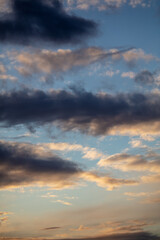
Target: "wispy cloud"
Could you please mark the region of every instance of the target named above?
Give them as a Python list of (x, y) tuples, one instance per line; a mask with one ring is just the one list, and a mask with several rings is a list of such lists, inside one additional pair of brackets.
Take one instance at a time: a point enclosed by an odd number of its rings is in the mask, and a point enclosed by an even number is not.
[(102, 167), (105, 166), (113, 167), (113, 168), (122, 170), (123, 171), (145, 171), (157, 173), (160, 171), (160, 166), (159, 159), (160, 155), (155, 153), (156, 154), (151, 154), (151, 157), (149, 154), (143, 155), (137, 154), (137, 155), (125, 153), (120, 153), (109, 156), (105, 159), (100, 160), (98, 163), (98, 165)]
[(61, 200), (56, 200), (52, 202), (54, 202), (60, 203), (60, 204), (68, 206), (69, 206), (73, 205), (69, 202)]
[(105, 189), (110, 191), (116, 188), (127, 185), (137, 185), (138, 183), (138, 181), (129, 179), (125, 179), (115, 178), (109, 176), (105, 176), (104, 174), (100, 176), (99, 174), (91, 172), (86, 172), (82, 174), (82, 177), (86, 180), (91, 182), (95, 182), (99, 187), (105, 188)]

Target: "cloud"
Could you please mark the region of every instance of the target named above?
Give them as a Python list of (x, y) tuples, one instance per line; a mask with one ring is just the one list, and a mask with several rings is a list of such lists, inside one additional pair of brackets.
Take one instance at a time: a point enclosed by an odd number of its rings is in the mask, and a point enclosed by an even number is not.
[(0, 80), (4, 81), (9, 80), (15, 82), (18, 80), (17, 78), (11, 75), (4, 74), (0, 74)]
[(153, 174), (145, 176), (142, 177), (142, 181), (145, 183), (159, 182), (160, 182), (160, 174)]
[(55, 73), (57, 74), (64, 73), (70, 70), (80, 68), (78, 67), (83, 67), (88, 66), (88, 65), (105, 58), (111, 54), (106, 52), (102, 49), (97, 47), (91, 47), (89, 48), (83, 48), (76, 50), (64, 49), (60, 49), (57, 51), (45, 50), (45, 49), (34, 52), (23, 52), (15, 54), (13, 55), (15, 55), (14, 59), (22, 65), (15, 68), (19, 71), (19, 73), (25, 76), (27, 76), (31, 75), (35, 73), (44, 73), (48, 74)]
[(12, 212), (0, 212), (0, 228), (1, 226), (1, 225), (7, 222), (8, 220), (8, 215), (12, 214)]
[[(48, 187), (52, 189), (60, 189), (72, 187), (78, 184), (79, 180), (84, 181), (95, 182), (99, 186), (111, 190), (118, 187), (125, 185), (133, 185), (138, 183), (137, 181), (125, 179), (119, 179), (108, 176), (100, 173), (96, 174), (88, 171), (83, 170), (79, 165), (73, 162), (63, 159), (56, 155), (51, 152), (44, 150), (43, 147), (27, 143), (10, 142), (0, 141), (0, 190), (14, 188), (25, 187), (33, 185), (41, 187), (44, 186)], [(56, 200), (53, 202), (58, 202), (67, 205), (72, 205), (65, 201), (60, 200)], [(57, 197), (54, 195), (46, 195), (42, 197)]]
[(56, 200), (52, 202), (54, 202), (60, 203), (60, 204), (68, 206), (73, 205), (71, 203), (66, 201), (60, 200)]
[(159, 60), (158, 58), (150, 54), (146, 54), (142, 49), (133, 49), (123, 54), (123, 57), (125, 61), (129, 63), (133, 63), (135, 61), (142, 60), (146, 61)]
[(0, 212), (0, 216), (8, 215), (9, 214), (13, 214), (10, 212)]
[(139, 182), (135, 180), (125, 179), (121, 179), (115, 178), (108, 176), (100, 176), (96, 173), (88, 172), (86, 172), (82, 174), (83, 179), (84, 179), (91, 182), (95, 182), (97, 185), (98, 186), (110, 191), (116, 188), (126, 185), (137, 185), (138, 183)]
[(85, 19), (74, 15), (69, 15), (63, 8), (61, 1), (57, 0), (46, 1), (42, 0), (11, 0), (12, 13), (8, 15), (4, 14), (3, 18), (0, 21), (0, 42), (9, 42), (16, 43), (27, 44), (32, 41), (39, 40), (43, 40), (52, 42), (60, 44), (63, 43), (73, 43), (80, 42), (84, 37), (89, 36), (95, 34), (97, 27), (96, 23), (90, 20)]
[(121, 77), (125, 78), (129, 78), (133, 79), (135, 77), (135, 73), (133, 72), (123, 72), (121, 75)]
[(143, 231), (144, 227), (150, 226), (154, 224), (152, 222), (148, 222), (144, 220), (129, 220), (129, 219), (126, 221), (107, 221), (107, 222), (100, 225), (101, 231), (100, 229), (101, 234), (105, 235), (106, 234), (118, 234), (122, 233), (124, 234), (128, 233), (139, 232)]
[(160, 155), (158, 154), (153, 155), (150, 156), (146, 154), (147, 155), (143, 155), (137, 154), (138, 155), (133, 155), (126, 153), (120, 153), (109, 156), (105, 159), (101, 159), (98, 163), (98, 165), (102, 167), (105, 166), (113, 167), (113, 168), (122, 170), (123, 171), (146, 171), (153, 172), (155, 173), (160, 172), (160, 164), (159, 159)]
[(93, 1), (87, 0), (67, 0), (68, 4), (68, 8), (71, 9), (76, 9), (74, 8), (81, 10), (87, 10), (91, 8), (95, 8), (99, 10), (99, 11), (114, 10), (119, 8), (125, 5), (126, 4), (134, 8), (134, 7), (139, 6), (145, 7), (149, 7), (150, 5), (148, 0), (147, 1), (141, 0), (121, 0), (91, 0)]
[[(142, 203), (149, 204), (160, 203), (160, 191), (157, 191), (153, 192), (129, 192), (123, 193), (126, 195), (130, 197), (132, 197), (132, 199), (138, 198), (142, 198), (141, 204)], [(131, 200), (130, 198), (129, 200)]]
[(153, 84), (154, 82), (154, 78), (152, 74), (147, 70), (145, 70), (139, 73), (135, 76), (135, 80), (137, 83), (148, 84)]
[(152, 84), (160, 85), (160, 76), (157, 72), (153, 73), (151, 73), (151, 72), (147, 70), (144, 70), (142, 71), (135, 76), (135, 82), (136, 82), (140, 84), (147, 85), (152, 85), (150, 84), (154, 85)]
[[(33, 51), (27, 52), (23, 52), (17, 53), (19, 52), (9, 53), (10, 57), (20, 64), (20, 66), (15, 66), (16, 70), (22, 75), (26, 77), (39, 73), (51, 74), (53, 73), (59, 75), (63, 73), (65, 73), (71, 70), (76, 70), (80, 68), (85, 67), (96, 62), (99, 62), (115, 55), (120, 55), (127, 51), (130, 51), (130, 48), (126, 49), (111, 51), (113, 50), (105, 50), (101, 48), (97, 47), (90, 47), (86, 48), (83, 48), (75, 50), (65, 49), (58, 49), (58, 51), (53, 51), (44, 49), (42, 50)], [(115, 72), (118, 74), (119, 72), (120, 71)]]
[(2, 74), (6, 73), (6, 69), (4, 65), (1, 63), (0, 64), (0, 74)]
[(0, 119), (1, 125), (8, 127), (20, 124), (24, 124), (28, 125), (33, 124), (37, 126), (47, 124), (54, 124), (62, 129), (66, 131), (73, 130), (79, 130), (83, 133), (94, 135), (113, 135), (117, 134), (126, 135), (140, 135), (146, 138), (150, 134), (157, 136), (160, 132), (160, 95), (157, 93), (151, 93), (147, 94), (137, 93), (120, 94), (114, 95), (103, 93), (95, 94), (88, 92), (75, 90), (75, 92), (69, 92), (61, 90), (46, 92), (38, 90), (21, 90), (23, 91), (4, 92), (0, 94)]
[(92, 228), (88, 227), (84, 226), (85, 225), (81, 225), (77, 228), (70, 229), (70, 231), (77, 231), (80, 232), (78, 231), (90, 230)]
[(149, 149), (149, 147), (147, 145), (143, 144), (142, 140), (138, 139), (130, 139), (132, 140), (128, 143), (131, 144), (132, 149), (133, 148), (140, 148)]
[(40, 196), (43, 198), (56, 198), (58, 196), (56, 195), (52, 195), (54, 194), (47, 193), (47, 194)]
[(63, 142), (59, 142), (55, 143), (49, 143), (37, 144), (40, 146), (44, 148), (45, 149), (57, 151), (66, 151), (64, 152), (73, 151), (79, 151), (83, 153), (82, 158), (85, 158), (91, 160), (95, 160), (101, 158), (105, 158), (103, 157), (107, 156), (97, 150), (96, 148), (85, 147), (79, 144), (71, 144)]
[[(91, 236), (93, 237), (79, 238), (74, 238), (75, 240), (136, 240), (134, 239), (139, 240), (160, 240), (160, 237), (158, 235), (154, 235), (148, 232), (140, 231), (141, 232), (133, 233), (117, 234), (107, 235), (103, 235), (95, 237)], [(5, 237), (5, 240), (29, 240), (29, 238), (10, 238)], [(66, 235), (63, 235), (63, 239), (69, 240), (73, 239), (73, 238), (69, 239), (70, 238), (66, 238)], [(0, 240), (4, 240), (4, 238), (2, 237), (0, 237)], [(34, 238), (35, 240), (39, 240), (41, 238)], [(48, 239), (42, 238), (45, 240), (47, 240)], [(59, 238), (60, 240), (60, 235)]]
[(49, 231), (47, 230), (54, 230), (62, 228), (60, 227), (48, 227), (41, 230)]
[(80, 168), (76, 163), (63, 159), (57, 156), (50, 153), (45, 152), (39, 147), (30, 144), (0, 141), (0, 189), (14, 188), (22, 186), (28, 186), (32, 185), (43, 186), (48, 186), (55, 189), (68, 187), (74, 185), (75, 178), (77, 179), (78, 174), (80, 174), (82, 170)]

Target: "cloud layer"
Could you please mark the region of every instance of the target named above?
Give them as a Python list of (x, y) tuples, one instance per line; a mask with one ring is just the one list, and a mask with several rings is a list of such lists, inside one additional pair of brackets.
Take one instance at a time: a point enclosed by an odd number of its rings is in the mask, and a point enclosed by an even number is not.
[[(81, 238), (77, 239), (79, 238), (73, 238), (76, 240), (82, 240), (80, 239), (85, 240), (136, 240), (134, 239), (139, 240), (159, 240), (160, 238), (158, 235), (154, 235), (147, 232), (139, 232), (137, 233), (132, 233), (120, 234), (110, 235), (95, 237)], [(7, 238), (6, 236), (5, 240), (29, 240), (29, 238)], [(0, 240), (4, 240), (3, 236), (1, 239), (0, 237)], [(38, 240), (41, 238), (34, 238)], [(68, 239), (64, 238), (67, 240), (71, 240), (72, 239)], [(42, 239), (47, 240), (46, 238), (44, 239), (44, 238)]]
[(79, 130), (83, 133), (94, 135), (120, 134), (127, 135), (127, 134), (134, 135), (158, 134), (160, 131), (160, 94), (148, 94), (136, 93), (111, 95), (105, 93), (97, 94), (93, 94), (89, 92), (81, 91), (83, 92), (68, 92), (60, 90), (58, 91), (45, 92), (38, 90), (37, 91), (31, 90), (21, 90), (23, 91), (11, 92), (9, 93), (5, 92), (0, 94), (0, 121), (3, 126), (13, 126), (19, 124), (25, 124), (27, 125), (31, 124), (42, 125), (52, 123), (64, 130)]

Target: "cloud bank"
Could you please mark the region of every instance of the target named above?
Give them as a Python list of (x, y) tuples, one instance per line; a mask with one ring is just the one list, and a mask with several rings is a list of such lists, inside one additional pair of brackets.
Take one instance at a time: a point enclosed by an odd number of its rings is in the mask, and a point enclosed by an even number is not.
[(160, 131), (160, 95), (157, 93), (144, 94), (140, 93), (119, 94), (113, 95), (104, 93), (94, 94), (89, 92), (81, 91), (69, 92), (61, 90), (46, 92), (38, 90), (21, 90), (23, 91), (4, 92), (0, 94), (0, 124), (6, 127), (22, 124), (30, 125), (31, 124), (35, 125), (54, 124), (62, 129), (66, 131), (71, 130), (78, 130), (85, 134), (98, 135), (113, 135), (117, 134), (128, 135), (141, 135), (145, 137), (149, 134), (157, 135)]

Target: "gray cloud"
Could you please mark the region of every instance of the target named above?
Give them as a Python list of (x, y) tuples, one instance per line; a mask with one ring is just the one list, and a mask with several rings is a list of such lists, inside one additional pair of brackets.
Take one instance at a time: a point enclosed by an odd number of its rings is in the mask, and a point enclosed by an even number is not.
[(153, 84), (157, 85), (160, 85), (160, 77), (159, 72), (156, 71), (152, 73), (151, 72), (147, 70), (144, 70), (142, 71), (135, 76), (135, 82), (140, 83), (138, 84), (149, 85)]
[(147, 70), (145, 70), (139, 73), (135, 76), (135, 80), (137, 83), (146, 84), (153, 84), (154, 82), (154, 75), (150, 72)]
[(142, 94), (138, 93), (128, 94), (122, 94), (112, 95), (103, 93), (99, 94), (93, 94), (89, 92), (68, 92), (60, 90), (58, 91), (45, 92), (38, 90), (37, 91), (31, 90), (22, 90), (24, 91), (11, 92), (9, 93), (5, 92), (0, 94), (0, 119), (1, 125), (8, 127), (20, 124), (34, 124), (37, 126), (52, 123), (64, 130), (73, 130), (77, 129), (84, 133), (95, 135), (115, 134), (117, 133), (128, 134), (158, 134), (160, 130), (160, 94)]
[(6, 42), (26, 44), (34, 40), (43, 40), (52, 42), (57, 43), (73, 43), (80, 42), (84, 37), (92, 35), (96, 32), (97, 26), (94, 22), (74, 15), (70, 15), (63, 9), (62, 2), (58, 0), (45, 1), (43, 0), (11, 0), (11, 6), (12, 10), (10, 13), (4, 14), (0, 21), (0, 42)]
[(0, 188), (7, 188), (18, 187), (21, 185), (27, 186), (31, 184), (36, 184), (42, 186), (44, 185), (57, 188), (62, 188), (70, 185), (74, 185), (74, 175), (78, 175), (82, 171), (79, 166), (75, 163), (61, 158), (57, 156), (44, 151), (40, 147), (38, 148), (31, 144), (16, 143), (0, 141)]
[(60, 229), (60, 227), (48, 227), (41, 230), (47, 230), (45, 231), (49, 230), (53, 230)]

